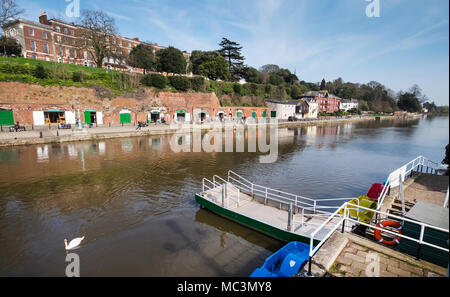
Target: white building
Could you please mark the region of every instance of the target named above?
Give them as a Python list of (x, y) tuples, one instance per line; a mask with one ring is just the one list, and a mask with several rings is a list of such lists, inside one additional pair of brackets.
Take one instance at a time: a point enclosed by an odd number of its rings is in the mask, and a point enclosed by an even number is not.
[(283, 120), (287, 120), (290, 116), (295, 116), (296, 111), (297, 101), (283, 101), (268, 100), (266, 103), (269, 109), (270, 115), (271, 118), (275, 118)]
[(271, 118), (276, 118), (282, 120), (287, 120), (291, 117), (295, 117), (298, 119), (313, 118), (317, 118), (318, 112), (318, 104), (316, 100), (312, 99), (305, 100), (290, 100), (284, 101), (270, 100), (266, 101), (267, 106), (268, 106)]
[(339, 109), (346, 112), (353, 109), (358, 109), (359, 105), (358, 100), (354, 99), (342, 99), (340, 105)]

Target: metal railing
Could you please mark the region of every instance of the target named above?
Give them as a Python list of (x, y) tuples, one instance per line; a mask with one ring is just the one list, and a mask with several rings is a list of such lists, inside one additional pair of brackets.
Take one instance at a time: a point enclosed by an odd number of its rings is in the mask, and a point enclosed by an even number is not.
[(425, 167), (427, 174), (430, 170), (432, 174), (434, 169), (435, 173), (439, 165), (439, 164), (428, 159), (422, 156), (418, 156), (418, 157), (412, 160), (401, 167), (391, 172), (385, 182), (383, 189), (378, 198), (378, 203), (377, 210), (380, 210), (385, 198), (391, 187), (396, 187), (403, 183), (406, 177), (410, 175), (414, 171), (422, 172)]
[[(313, 257), (321, 247), (336, 230), (340, 226), (342, 226), (342, 234), (344, 231), (346, 222), (353, 222), (373, 229), (382, 231), (395, 236), (413, 241), (419, 244), (419, 246), (416, 258), (420, 259), (420, 252), (422, 245), (424, 245), (447, 252), (448, 254), (449, 249), (424, 241), (425, 228), (433, 229), (442, 232), (449, 233), (449, 230), (403, 217), (398, 216), (361, 206), (359, 208), (379, 214), (400, 221), (413, 223), (420, 226), (421, 231), (418, 239), (382, 228), (365, 223), (351, 217), (349, 214), (350, 209), (348, 208), (349, 204), (353, 210), (355, 206), (347, 202), (346, 202), (315, 230), (311, 235), (310, 241), (309, 264), (309, 274), (311, 274), (311, 261)], [(314, 239), (317, 233), (334, 219), (336, 217), (340, 217), (340, 219), (322, 240), (314, 248)], [(342, 209), (343, 215), (338, 214)]]
[(310, 211), (314, 214), (318, 213), (321, 214), (331, 214), (331, 211), (325, 211), (322, 209), (332, 209), (339, 208), (339, 205), (328, 205), (333, 202), (349, 201), (356, 198), (336, 198), (318, 199), (314, 199), (278, 190), (253, 183), (234, 172), (230, 170), (228, 173), (228, 181), (238, 188), (248, 193), (253, 197), (258, 196), (265, 199), (265, 203), (270, 200), (282, 204), (289, 205), (291, 204), (295, 207)]

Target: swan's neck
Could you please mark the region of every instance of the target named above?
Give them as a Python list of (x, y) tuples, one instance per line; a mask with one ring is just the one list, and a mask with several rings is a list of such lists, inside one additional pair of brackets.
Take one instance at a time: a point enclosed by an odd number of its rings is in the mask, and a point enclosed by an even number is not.
[(67, 240), (64, 241), (65, 246), (66, 250), (68, 246), (67, 245)]

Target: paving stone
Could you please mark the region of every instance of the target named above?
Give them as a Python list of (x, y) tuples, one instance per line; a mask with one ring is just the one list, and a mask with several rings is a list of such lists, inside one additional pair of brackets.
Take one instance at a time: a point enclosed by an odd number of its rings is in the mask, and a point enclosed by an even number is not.
[(365, 251), (358, 250), (357, 254), (356, 255), (361, 257), (365, 259), (368, 259), (366, 258), (369, 253), (367, 252), (363, 252)]
[(339, 263), (346, 265), (351, 265), (352, 261), (351, 259), (346, 257), (341, 254), (338, 258), (337, 261)]
[(339, 269), (342, 271), (346, 272), (345, 276), (351, 276), (355, 277), (360, 275), (361, 271), (360, 269), (349, 266), (343, 266)]
[(390, 272), (397, 274), (402, 277), (410, 277), (411, 275), (412, 274), (408, 271), (395, 267), (388, 265), (387, 267), (387, 271)]
[(356, 254), (345, 253), (344, 257), (351, 259), (353, 261), (355, 261), (361, 263), (365, 263), (365, 258), (355, 255)]
[(400, 275), (391, 272), (385, 271), (380, 271), (380, 277), (397, 277)]
[(414, 274), (420, 275), (423, 276), (424, 274), (424, 272), (422, 268), (414, 266), (410, 264), (404, 262), (400, 262), (399, 268), (410, 272)]

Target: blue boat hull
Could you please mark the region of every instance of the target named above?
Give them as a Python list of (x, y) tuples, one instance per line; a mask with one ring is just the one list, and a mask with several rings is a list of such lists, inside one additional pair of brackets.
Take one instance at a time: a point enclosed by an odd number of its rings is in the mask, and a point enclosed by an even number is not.
[(253, 277), (291, 277), (297, 274), (299, 271), (306, 263), (309, 259), (309, 245), (305, 244), (301, 242), (290, 242), (282, 248), (266, 259), (262, 267), (256, 269), (250, 276)]

